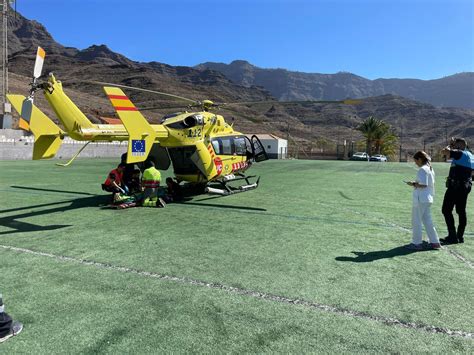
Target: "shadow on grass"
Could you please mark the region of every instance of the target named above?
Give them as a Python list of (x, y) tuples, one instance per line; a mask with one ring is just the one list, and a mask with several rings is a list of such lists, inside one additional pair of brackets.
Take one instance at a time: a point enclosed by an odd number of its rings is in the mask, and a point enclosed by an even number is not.
[(18, 186), (12, 185), (11, 188), (22, 189), (33, 191), (52, 192), (63, 193), (67, 193), (77, 195), (82, 195), (95, 196), (94, 194), (90, 193), (77, 191), (57, 190), (52, 189), (38, 188), (22, 186)]
[[(0, 232), (0, 236), (22, 232), (50, 231), (72, 226), (71, 224), (54, 224), (42, 226), (18, 220), (26, 218), (40, 216), (82, 208), (99, 206), (110, 202), (110, 195), (95, 195), (79, 192), (79, 194), (86, 194), (91, 196), (71, 200), (54, 202), (46, 204), (33, 205), (5, 210), (0, 211), (0, 222), (0, 226), (10, 228), (13, 230)], [(13, 212), (23, 211), (24, 210), (30, 210), (27, 212), (21, 213), (14, 215), (3, 217), (1, 217), (2, 214)], [(45, 191), (63, 193), (66, 192), (61, 190), (44, 189)], [(35, 188), (21, 187), (22, 189), (43, 190)], [(51, 208), (32, 211), (34, 209), (42, 208), (44, 207), (53, 207)]]
[(190, 205), (195, 206), (210, 207), (217, 208), (230, 209), (234, 209), (250, 211), (266, 211), (266, 209), (262, 208), (253, 207), (239, 206), (228, 205), (212, 204), (208, 203), (188, 202), (182, 202), (181, 205)]
[(371, 262), (382, 259), (386, 259), (395, 257), (408, 255), (414, 253), (426, 251), (432, 251), (428, 249), (418, 250), (412, 250), (408, 249), (404, 246), (400, 246), (395, 248), (387, 250), (383, 250), (368, 252), (363, 252), (353, 251), (354, 257), (344, 256), (339, 256), (334, 259), (338, 261), (353, 262)]
[(353, 200), (353, 199), (344, 194), (342, 191), (338, 191), (338, 192), (341, 196), (342, 197), (348, 200)]

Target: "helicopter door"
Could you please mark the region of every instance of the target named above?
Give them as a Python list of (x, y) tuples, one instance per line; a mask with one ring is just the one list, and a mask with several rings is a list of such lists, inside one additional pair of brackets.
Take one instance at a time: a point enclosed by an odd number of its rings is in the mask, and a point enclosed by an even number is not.
[(171, 162), (170, 159), (167, 149), (163, 147), (158, 143), (153, 144), (153, 145), (148, 157), (148, 159), (153, 160), (155, 164), (155, 167), (160, 170), (167, 170), (169, 167)]
[(255, 161), (255, 162), (259, 162), (263, 161), (268, 160), (268, 157), (264, 148), (261, 142), (257, 136), (253, 135), (251, 138), (251, 145), (253, 157)]

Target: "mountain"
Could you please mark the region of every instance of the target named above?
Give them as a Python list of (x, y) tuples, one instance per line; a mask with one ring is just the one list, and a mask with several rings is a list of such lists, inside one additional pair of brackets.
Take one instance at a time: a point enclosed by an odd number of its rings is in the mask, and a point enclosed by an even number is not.
[[(318, 140), (325, 139), (333, 145), (344, 140), (357, 141), (363, 137), (354, 129), (362, 121), (371, 115), (389, 122), (397, 132), (402, 133), (404, 146), (415, 150), (426, 144), (439, 147), (445, 143), (446, 136), (461, 135), (474, 143), (474, 110), (458, 108), (442, 108), (391, 94), (378, 95), (374, 87), (388, 84), (381, 81), (371, 81), (346, 72), (333, 75), (294, 73), (282, 69), (260, 70), (244, 61), (228, 66), (224, 64), (217, 68), (174, 66), (158, 62), (141, 63), (130, 59), (103, 45), (93, 45), (83, 50), (63, 46), (57, 42), (40, 23), (26, 19), (22, 15), (11, 12), (9, 20), (9, 75), (10, 92), (28, 94), (37, 46), (41, 45), (46, 51), (44, 73), (52, 72), (63, 82), (66, 93), (93, 122), (98, 122), (101, 116), (111, 117), (115, 114), (101, 87), (83, 81), (91, 80), (109, 82), (159, 91), (199, 100), (210, 99), (216, 102), (245, 102), (241, 104), (230, 104), (222, 107), (219, 112), (239, 131), (247, 133), (269, 133), (290, 139), (290, 147), (308, 147)], [(151, 123), (158, 123), (165, 114), (186, 108), (187, 103), (147, 93), (130, 90), (125, 90)], [(300, 94), (302, 90), (319, 90), (318, 98), (365, 97), (361, 102), (351, 104), (303, 102), (280, 102), (275, 98), (284, 99), (295, 97), (308, 100), (312, 97), (308, 94)], [(55, 115), (40, 93), (35, 96), (35, 102), (46, 114), (54, 119)], [(462, 73), (444, 82), (447, 87), (457, 88), (464, 79)], [(279, 88), (287, 88), (289, 81), (292, 89), (285, 93), (286, 89), (272, 94), (260, 85), (270, 83)], [(231, 80), (221, 72), (224, 67), (233, 67), (235, 79)], [(407, 84), (404, 80), (395, 80), (390, 82), (394, 90)], [(414, 80), (407, 92), (421, 90), (416, 86), (420, 81)], [(319, 83), (308, 79), (308, 75), (319, 79)], [(332, 77), (337, 77), (337, 83), (331, 81)], [(257, 76), (261, 80), (260, 84), (256, 83)], [(438, 89), (433, 85), (433, 94)], [(142, 108), (161, 107), (148, 110)]]
[(341, 72), (334, 74), (326, 74), (295, 72), (282, 69), (262, 69), (242, 60), (237, 60), (228, 64), (208, 62), (195, 66), (201, 69), (205, 68), (218, 71), (234, 82), (247, 87), (260, 86), (268, 90), (277, 98), (282, 101), (301, 100), (339, 100), (347, 98), (359, 98), (391, 94), (431, 104), (438, 107), (451, 107), (474, 108), (474, 72), (461, 73), (435, 80), (403, 79), (381, 79), (371, 80), (346, 72)]

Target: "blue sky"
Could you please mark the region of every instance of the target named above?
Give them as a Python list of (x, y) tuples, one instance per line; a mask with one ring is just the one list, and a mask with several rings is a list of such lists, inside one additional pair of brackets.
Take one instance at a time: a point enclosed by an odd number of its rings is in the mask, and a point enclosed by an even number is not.
[(173, 65), (191, 66), (208, 61), (229, 63), (233, 60), (242, 59), (262, 68), (283, 68), (294, 71), (328, 73), (347, 71), (371, 79), (382, 78), (408, 78), (433, 79), (465, 71), (474, 71), (474, 0), (229, 0), (52, 0), (18, 0), (17, 8), (20, 13), (43, 24), (57, 41), (64, 45), (83, 49), (93, 44), (105, 44), (113, 50), (137, 61), (157, 61)]

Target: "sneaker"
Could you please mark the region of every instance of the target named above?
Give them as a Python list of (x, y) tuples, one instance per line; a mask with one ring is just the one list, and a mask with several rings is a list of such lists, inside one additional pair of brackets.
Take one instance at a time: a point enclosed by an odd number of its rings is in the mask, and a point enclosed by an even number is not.
[(406, 249), (413, 250), (423, 250), (422, 244), (415, 244), (411, 243), (411, 244), (405, 246)]
[(460, 238), (458, 238), (458, 243), (464, 243), (464, 238), (462, 237)]
[(17, 321), (13, 321), (12, 326), (9, 333), (1, 338), (0, 339), (0, 343), (2, 343), (12, 337), (17, 335), (21, 332), (23, 328), (23, 324)]
[(158, 198), (157, 203), (156, 201), (156, 206), (162, 208), (166, 207), (166, 203), (162, 198)]
[(441, 249), (441, 244), (439, 243), (430, 243), (429, 246), (429, 248), (433, 250), (437, 250)]

